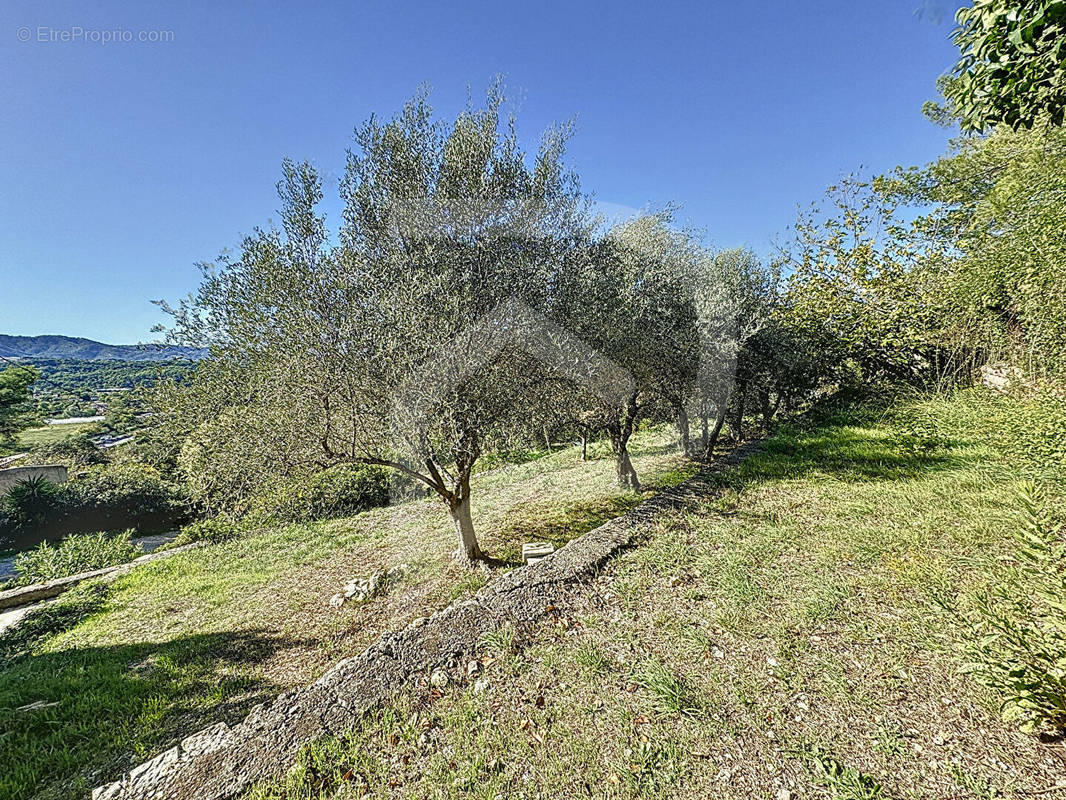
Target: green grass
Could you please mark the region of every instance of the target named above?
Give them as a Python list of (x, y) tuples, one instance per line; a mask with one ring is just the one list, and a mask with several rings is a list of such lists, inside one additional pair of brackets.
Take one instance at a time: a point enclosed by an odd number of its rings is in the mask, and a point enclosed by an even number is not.
[[(1044, 743), (1002, 720), (997, 697), (960, 672), (968, 630), (941, 602), (994, 583), (1018, 516), (1014, 498), (1019, 479), (1036, 476), (1063, 509), (1063, 472), (1004, 440), (1028, 435), (1025, 429), (1008, 429), (983, 395), (969, 394), (906, 404), (906, 408), (825, 416), (781, 430), (760, 453), (720, 478), (718, 492), (693, 508), (661, 518), (643, 544), (615, 560), (590, 586), (586, 598), (564, 624), (540, 626), (526, 642), (486, 642), (477, 679), (450, 683), (442, 696), (414, 688), (363, 721), (348, 737), (312, 745), (283, 781), (264, 784), (248, 793), (254, 799), (358, 797), (365, 792), (379, 798), (609, 797), (772, 798), (785, 789), (800, 798), (883, 798), (1064, 796), (1062, 742)], [(915, 435), (914, 418), (922, 419), (925, 432)]]
[[(618, 490), (605, 444), (590, 448), (595, 460), (583, 463), (573, 448), (476, 477), (472, 510), (483, 548), (506, 563), (486, 571), (464, 569), (452, 560), (455, 532), (443, 504), (433, 498), (370, 511), (349, 519), (268, 529), (141, 566), (109, 586), (69, 594), (0, 639), (0, 798), (18, 800), (32, 796), (69, 798), (110, 780), (193, 731), (219, 720), (237, 722), (250, 708), (288, 688), (310, 682), (340, 658), (358, 653), (384, 632), (404, 625), (480, 588), (490, 577), (515, 565), (522, 541), (547, 537), (559, 545), (635, 505), (642, 497)], [(680, 457), (668, 448), (669, 431), (651, 431), (638, 434), (632, 445), (637, 469), (653, 488), (678, 482), (685, 472)], [(373, 602), (330, 609), (329, 598), (351, 579), (404, 563), (403, 580)], [(499, 636), (496, 644), (505, 651), (510, 643)]]
[(99, 428), (99, 423), (90, 422), (88, 423), (74, 423), (58, 425), (47, 425), (22, 431), (16, 438), (18, 447), (23, 450), (56, 443), (76, 434), (94, 430)]

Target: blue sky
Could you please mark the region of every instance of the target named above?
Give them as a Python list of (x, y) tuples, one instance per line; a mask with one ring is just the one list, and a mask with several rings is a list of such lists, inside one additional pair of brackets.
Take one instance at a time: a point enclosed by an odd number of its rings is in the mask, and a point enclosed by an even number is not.
[[(308, 158), (326, 174), (329, 218), (339, 220), (336, 186), (354, 127), (372, 113), (390, 116), (423, 81), (432, 86), (434, 107), (450, 117), (501, 72), (518, 104), (519, 130), (532, 146), (546, 125), (576, 117), (577, 130), (568, 155), (585, 188), (606, 204), (638, 208), (680, 202), (684, 219), (705, 229), (716, 246), (748, 245), (764, 254), (804, 205), (844, 172), (926, 162), (942, 152), (950, 133), (923, 119), (920, 106), (935, 95), (935, 79), (955, 60), (950, 38), (953, 3), (936, 0), (724, 2), (416, 2), (412, 0), (323, 0), (319, 2), (141, 2), (4, 0), (0, 22), (0, 333), (78, 335), (115, 343), (147, 341), (161, 316), (150, 299), (178, 299), (197, 285), (196, 261), (208, 260), (278, 214), (274, 190), (283, 157)], [(170, 42), (138, 42), (141, 32), (163, 31)], [(102, 42), (106, 30), (134, 40)]]

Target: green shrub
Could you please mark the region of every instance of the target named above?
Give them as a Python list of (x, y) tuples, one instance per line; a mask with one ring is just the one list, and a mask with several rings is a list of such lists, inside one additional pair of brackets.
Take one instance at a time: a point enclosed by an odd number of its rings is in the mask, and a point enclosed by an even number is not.
[(911, 407), (897, 415), (904, 420), (927, 442), (963, 440), (990, 445), (1011, 463), (1025, 468), (1028, 475), (1036, 473), (1060, 474), (1066, 466), (1066, 401), (1047, 390), (1035, 391), (1023, 388), (1009, 394), (1000, 394), (979, 387), (962, 391), (951, 397), (941, 396)]
[(38, 475), (19, 481), (12, 486), (3, 500), (11, 526), (24, 527), (43, 522), (61, 513), (63, 503), (58, 485), (44, 477)]
[(146, 516), (171, 514), (181, 506), (183, 499), (177, 491), (162, 479), (157, 471), (149, 467), (131, 464), (112, 467), (91, 472), (89, 476), (60, 485), (60, 491), (69, 510), (96, 510), (104, 512), (124, 511)]
[(96, 446), (90, 433), (82, 432), (51, 443), (38, 445), (32, 449), (32, 460), (37, 463), (63, 464), (69, 467), (82, 467), (107, 463), (108, 459), (107, 453)]
[(17, 484), (0, 504), (7, 512), (0, 515), (0, 538), (58, 537), (65, 534), (89, 531), (121, 531), (131, 527), (143, 533), (171, 529), (189, 517), (189, 504), (183, 492), (161, 478), (157, 471), (142, 465), (110, 465), (92, 470), (88, 476), (57, 485), (44, 480), (34, 479)]
[(197, 521), (183, 527), (177, 537), (165, 546), (167, 549), (202, 541), (217, 543), (227, 541), (237, 537), (242, 533), (243, 527), (229, 516), (221, 515), (209, 519)]
[(1062, 526), (1055, 523), (1047, 512), (1041, 494), (1032, 482), (1022, 484), (1019, 494), (1022, 521), (1015, 533), (1017, 552), (1005, 575), (995, 588), (977, 595), (969, 616), (977, 636), (971, 647), (973, 661), (965, 668), (981, 681), (1002, 695), (1005, 716), (1019, 720), (1028, 729), (1046, 726), (1060, 730), (1066, 728), (1066, 546)]
[(31, 550), (20, 553), (16, 558), (14, 566), (17, 575), (16, 584), (23, 585), (37, 583), (101, 568), (125, 563), (143, 554), (143, 548), (130, 542), (131, 530), (119, 535), (97, 533), (68, 536), (55, 545), (45, 542)]
[(348, 516), (388, 503), (390, 495), (390, 475), (388, 470), (379, 467), (340, 465), (312, 475), (304, 479), (294, 480), (274, 486), (253, 498), (245, 518), (252, 524), (264, 524), (270, 522), (302, 522)]

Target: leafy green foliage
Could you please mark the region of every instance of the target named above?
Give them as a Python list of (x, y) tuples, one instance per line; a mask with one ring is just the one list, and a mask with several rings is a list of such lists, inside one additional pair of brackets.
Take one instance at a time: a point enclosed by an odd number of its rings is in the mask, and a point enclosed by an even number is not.
[(390, 473), (383, 468), (348, 465), (341, 465), (316, 473), (306, 478), (282, 482), (254, 496), (250, 501), (247, 517), (248, 524), (301, 522), (350, 516), (377, 506), (387, 505), (390, 497)]
[(974, 0), (973, 4), (958, 11), (954, 42), (961, 50), (961, 57), (955, 66), (946, 93), (965, 129), (980, 131), (999, 123), (1018, 129), (1035, 127), (1043, 118), (1053, 125), (1062, 125), (1066, 117), (1066, 3), (1062, 0)]
[(96, 519), (107, 524), (101, 529), (116, 530), (135, 524), (141, 529), (170, 524), (188, 513), (186, 500), (181, 491), (163, 479), (157, 471), (144, 465), (130, 464), (112, 466), (92, 472), (87, 477), (62, 484), (60, 488), (67, 514), (75, 517)]
[(926, 256), (943, 275), (940, 285), (943, 336), (968, 343), (983, 360), (1010, 360), (1032, 376), (1066, 377), (1066, 228), (1060, 223), (1066, 213), (1066, 130), (1058, 128), (1045, 131), (1012, 131), (1000, 128), (986, 138), (961, 138), (947, 155), (923, 169), (899, 170), (879, 184), (885, 193), (911, 205), (925, 206), (915, 223)]
[(1033, 482), (1024, 482), (1018, 492), (1020, 523), (1014, 533), (1016, 545), (1014, 559), (997, 585), (977, 596), (970, 614), (977, 636), (971, 646), (972, 662), (967, 667), (978, 679), (1002, 695), (1005, 716), (1019, 720), (1029, 729), (1046, 726), (1060, 730), (1066, 728), (1066, 540), (1062, 520), (1055, 520), (1047, 510), (1044, 497)]
[(59, 512), (63, 505), (60, 486), (42, 476), (33, 476), (16, 483), (2, 500), (10, 515), (10, 520), (15, 526), (24, 527), (40, 523)]
[(14, 435), (29, 425), (32, 419), (31, 411), (29, 406), (30, 388), (39, 378), (39, 372), (32, 367), (17, 365), (0, 370), (0, 452), (13, 446), (14, 442)]
[(897, 202), (884, 189), (882, 180), (865, 181), (849, 177), (827, 190), (827, 202), (800, 214), (792, 240), (783, 255), (782, 266), (791, 272), (779, 315), (780, 323), (799, 349), (797, 361), (809, 375), (844, 386), (902, 383), (923, 385), (937, 382), (953, 359), (942, 332), (944, 313), (944, 276), (937, 264), (923, 257), (926, 243), (914, 226), (901, 221)]
[(817, 781), (832, 790), (834, 800), (877, 800), (884, 797), (883, 788), (878, 780), (854, 767), (843, 763), (821, 747), (813, 746), (805, 753), (808, 765)]
[[(131, 418), (146, 410), (138, 396), (138, 390), (148, 389), (165, 380), (181, 381), (196, 368), (195, 362), (183, 360), (148, 361), (118, 360), (83, 360), (71, 358), (35, 358), (26, 361), (40, 373), (41, 378), (34, 388), (33, 402), (36, 413), (42, 417), (62, 418), (99, 415), (101, 406), (106, 406), (109, 417), (119, 413)], [(127, 419), (123, 430), (135, 427), (135, 419)], [(114, 430), (117, 419), (106, 422)]]
[(126, 531), (122, 534), (110, 535), (101, 532), (68, 536), (56, 544), (45, 542), (31, 550), (21, 552), (16, 558), (14, 566), (18, 584), (25, 585), (47, 581), (105, 567), (126, 563), (143, 554), (143, 549), (131, 542), (130, 537), (133, 531)]
[(55, 441), (35, 446), (31, 453), (32, 461), (37, 463), (56, 464), (61, 464), (71, 467), (82, 467), (107, 463), (108, 457), (107, 452), (96, 446), (91, 433), (82, 431), (68, 436)]
[(0, 519), (0, 535), (17, 536), (22, 539), (38, 536), (56, 537), (66, 533), (93, 531), (120, 531), (131, 527), (141, 531), (164, 530), (187, 518), (190, 510), (185, 494), (177, 487), (162, 479), (158, 472), (144, 465), (124, 464), (95, 468), (86, 476), (59, 485), (43, 480), (24, 481), (15, 486), (1, 504), (8, 512), (6, 521)]

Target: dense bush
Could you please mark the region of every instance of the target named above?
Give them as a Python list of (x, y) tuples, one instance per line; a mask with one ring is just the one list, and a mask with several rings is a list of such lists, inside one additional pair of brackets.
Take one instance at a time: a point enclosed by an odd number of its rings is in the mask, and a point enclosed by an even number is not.
[(143, 554), (143, 549), (130, 541), (132, 530), (118, 535), (109, 535), (101, 532), (97, 533), (68, 536), (55, 545), (45, 542), (33, 549), (19, 553), (13, 566), (17, 574), (16, 584), (26, 585), (50, 580), (100, 568), (125, 563)]
[(18, 483), (3, 501), (7, 519), (0, 515), (0, 536), (26, 538), (41, 534), (54, 538), (62, 534), (89, 531), (115, 531), (133, 528), (139, 531), (155, 531), (174, 526), (188, 518), (189, 508), (185, 497), (180, 490), (162, 479), (158, 472), (148, 467), (133, 464), (101, 468), (91, 471), (88, 476), (58, 485), (42, 479), (33, 479)]
[(107, 463), (108, 459), (107, 453), (96, 446), (92, 439), (92, 432), (81, 432), (52, 443), (40, 445), (34, 448), (31, 454), (31, 460), (35, 463), (46, 464), (63, 464), (69, 467), (82, 467)]
[(178, 536), (164, 547), (168, 549), (201, 541), (216, 543), (227, 541), (239, 536), (243, 529), (243, 525), (225, 514), (211, 518), (194, 522), (182, 528)]
[(44, 523), (62, 513), (63, 503), (59, 486), (42, 476), (32, 476), (13, 485), (3, 501), (9, 522), (15, 528), (24, 528)]
[(342, 465), (312, 475), (304, 479), (281, 483), (253, 497), (246, 517), (249, 522), (255, 524), (270, 522), (299, 522), (348, 516), (375, 507), (388, 504), (390, 494), (390, 474), (384, 468)]
[(954, 396), (962, 402), (952, 402), (942, 398), (931, 398), (927, 403), (937, 405), (923, 410), (922, 405), (911, 406), (906, 415), (907, 425), (927, 438), (946, 440), (975, 437), (1020, 468), (1025, 476), (1034, 477), (1060, 475), (1066, 466), (1066, 401), (1048, 391), (1019, 386), (1008, 394), (996, 393), (980, 387), (963, 390)]

